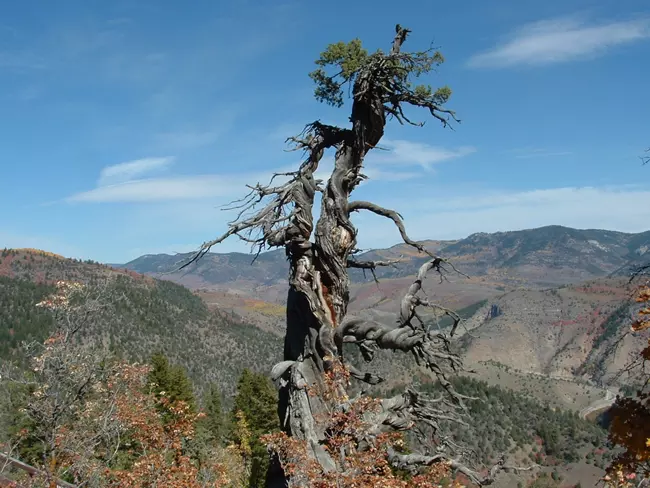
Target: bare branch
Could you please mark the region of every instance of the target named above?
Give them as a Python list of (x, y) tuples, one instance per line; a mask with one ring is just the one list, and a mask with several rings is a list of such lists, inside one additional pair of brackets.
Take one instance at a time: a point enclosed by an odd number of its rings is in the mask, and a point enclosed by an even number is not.
[(399, 120), (403, 119), (412, 125), (419, 126), (423, 126), (425, 122), (412, 122), (404, 115), (401, 103), (407, 103), (416, 106), (427, 108), (432, 116), (441, 122), (444, 127), (454, 128), (450, 125), (452, 121), (458, 123), (462, 122), (457, 117), (453, 110), (447, 109), (429, 100), (425, 97), (419, 97), (411, 92), (406, 92), (386, 97), (390, 106), (384, 106), (384, 109)]
[(367, 210), (381, 216), (391, 219), (397, 227), (404, 242), (409, 245), (415, 248), (419, 251), (427, 254), (432, 257), (435, 257), (424, 246), (413, 240), (407, 235), (402, 216), (397, 212), (393, 210), (384, 208), (371, 202), (363, 201), (353, 201), (348, 203), (348, 209), (349, 213), (361, 210)]
[(370, 271), (374, 280), (378, 285), (379, 281), (375, 272), (377, 267), (384, 267), (393, 266), (401, 260), (399, 259), (379, 261), (359, 261), (352, 259), (347, 259), (347, 268), (355, 268), (364, 270), (364, 279), (365, 277), (365, 271), (368, 270)]
[(453, 324), (449, 337), (453, 336), (462, 319), (457, 313), (445, 307), (431, 302), (427, 299), (417, 295), (422, 290), (422, 284), (428, 272), (433, 269), (443, 278), (444, 269), (442, 266), (445, 261), (439, 257), (435, 257), (434, 259), (422, 265), (418, 271), (416, 278), (407, 291), (401, 302), (399, 322), (404, 326), (408, 325), (412, 327), (412, 319), (417, 316), (417, 307), (422, 306), (438, 311), (452, 318)]
[(400, 259), (395, 259), (380, 261), (359, 261), (352, 259), (347, 259), (347, 268), (368, 269), (373, 270), (379, 267), (384, 267), (393, 266), (401, 261)]
[(449, 457), (443, 453), (427, 456), (419, 454), (399, 454), (391, 446), (388, 450), (389, 462), (394, 466), (401, 469), (415, 473), (422, 466), (426, 466), (441, 462), (448, 463), (452, 469), (464, 474), (474, 483), (480, 486), (487, 486), (493, 484), (497, 474), (502, 471), (512, 471), (516, 472), (532, 470), (540, 466), (535, 464), (525, 467), (518, 467), (505, 465), (505, 461), (503, 457), (491, 468), (486, 476), (483, 476), (479, 473), (471, 469), (458, 460)]
[(395, 55), (399, 53), (402, 45), (405, 41), (407, 37), (412, 31), (403, 27), (398, 23), (395, 28), (396, 33), (391, 50), (391, 54)]
[(363, 201), (353, 201), (348, 203), (348, 211), (353, 212), (361, 210), (367, 210), (381, 216), (391, 219), (397, 227), (404, 242), (409, 245), (433, 258), (435, 264), (431, 265), (440, 273), (441, 277), (444, 270), (444, 265), (448, 265), (457, 273), (466, 277), (468, 276), (459, 271), (448, 261), (432, 253), (421, 244), (411, 239), (406, 232), (405, 226), (403, 222), (403, 217), (397, 212), (393, 210), (384, 208), (371, 202)]
[[(241, 210), (235, 220), (229, 223), (229, 229), (216, 239), (203, 243), (198, 251), (186, 262), (179, 267), (182, 269), (199, 260), (214, 246), (234, 235), (245, 241), (258, 246), (258, 253), (266, 247), (272, 248), (282, 246), (297, 238), (306, 241), (311, 235), (313, 222), (312, 211), (314, 195), (318, 188), (313, 176), (326, 149), (341, 144), (353, 135), (350, 130), (324, 124), (317, 121), (306, 126), (302, 133), (303, 137), (296, 137), (287, 139), (294, 143), (296, 150), (303, 150), (307, 155), (307, 159), (296, 172), (274, 174), (269, 184), (265, 186), (258, 184), (248, 188), (252, 189), (247, 197), (236, 202), (228, 208)], [(290, 180), (280, 186), (270, 186), (274, 179), (280, 175), (291, 176)], [(268, 196), (270, 199), (263, 208), (245, 219), (244, 214), (255, 209), (257, 205), (263, 202)], [(250, 237), (255, 230), (260, 233), (259, 237)], [(241, 234), (247, 232), (247, 237)]]
[[(7, 454), (0, 452), (0, 459), (5, 463), (4, 466), (11, 466), (27, 473), (31, 476), (39, 475), (42, 477), (48, 475), (46, 473), (17, 459), (14, 458)], [(76, 488), (78, 487), (59, 479), (55, 479), (54, 481), (57, 488)], [(8, 478), (3, 477), (5, 476), (0, 476), (0, 482), (8, 481), (6, 486), (20, 486), (13, 482)], [(2, 473), (1, 469), (0, 473)]]
[(373, 343), (381, 349), (411, 353), (438, 378), (441, 384), (448, 392), (456, 404), (464, 408), (463, 399), (453, 388), (450, 382), (446, 379), (445, 370), (450, 369), (454, 371), (462, 370), (462, 362), (459, 356), (450, 350), (450, 341), (442, 334), (431, 334), (421, 329), (417, 330), (406, 326), (389, 327), (378, 323), (361, 319), (349, 319), (336, 329), (334, 336), (334, 341), (341, 356), (343, 342), (368, 343)]

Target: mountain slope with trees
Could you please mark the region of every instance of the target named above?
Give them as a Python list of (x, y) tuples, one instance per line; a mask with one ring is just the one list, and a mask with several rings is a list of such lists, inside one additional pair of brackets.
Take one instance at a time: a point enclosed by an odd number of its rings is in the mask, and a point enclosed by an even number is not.
[(97, 322), (84, 329), (79, 338), (88, 345), (99, 345), (130, 360), (145, 361), (155, 352), (161, 351), (174, 362), (186, 368), (193, 380), (202, 387), (212, 382), (219, 384), (229, 396), (234, 391), (236, 379), (246, 366), (248, 358), (255, 357), (260, 361), (255, 367), (267, 375), (281, 351), (281, 343), (278, 337), (243, 321), (234, 314), (213, 307), (209, 309), (203, 300), (183, 286), (130, 272), (122, 273), (102, 265), (71, 260), (41, 252), (25, 251), (8, 251), (0, 263), (5, 275), (0, 277), (0, 337), (5, 338), (0, 345), (1, 360), (15, 357), (16, 347), (23, 341), (41, 341), (51, 333), (53, 324), (51, 316), (35, 305), (50, 294), (56, 281), (69, 280), (83, 283), (93, 290), (97, 300), (103, 300), (110, 304)]

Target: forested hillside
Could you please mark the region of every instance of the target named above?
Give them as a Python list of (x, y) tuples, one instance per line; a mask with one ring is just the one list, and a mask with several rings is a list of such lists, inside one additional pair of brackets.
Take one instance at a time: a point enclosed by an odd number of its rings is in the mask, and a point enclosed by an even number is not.
[[(576, 462), (585, 458), (587, 452), (604, 448), (606, 439), (606, 431), (596, 424), (580, 418), (577, 412), (553, 408), (530, 396), (518, 393), (496, 386), (489, 386), (486, 382), (466, 377), (460, 377), (452, 380), (455, 387), (463, 394), (476, 399), (468, 403), (469, 407), (468, 426), (450, 424), (446, 427), (452, 430), (454, 438), (459, 442), (463, 439), (472, 439), (472, 446), (483, 463), (488, 464), (496, 461), (496, 457), (503, 452), (511, 452), (523, 462), (526, 456), (541, 464), (551, 466)], [(440, 393), (440, 386), (423, 388), (429, 392)]]
[(13, 357), (17, 346), (24, 341), (41, 341), (45, 339), (53, 326), (53, 319), (50, 313), (35, 306), (39, 302), (54, 291), (54, 286), (39, 284), (19, 278), (10, 278), (0, 275), (0, 358), (8, 358)]
[[(0, 335), (4, 340), (0, 342), (0, 358), (15, 358), (16, 347), (23, 341), (42, 341), (51, 331), (53, 323), (51, 314), (35, 305), (52, 292), (54, 280), (69, 279), (86, 284), (94, 290), (93, 297), (107, 305), (100, 319), (88, 325), (80, 332), (79, 339), (90, 345), (99, 345), (129, 360), (144, 361), (155, 351), (163, 351), (170, 359), (186, 368), (194, 381), (201, 387), (211, 382), (219, 383), (227, 394), (232, 393), (237, 378), (246, 365), (266, 374), (280, 354), (281, 342), (278, 337), (243, 321), (233, 314), (214, 308), (209, 309), (202, 300), (185, 287), (166, 281), (157, 280), (132, 273), (119, 273), (97, 263), (84, 263), (42, 253), (8, 251), (0, 265), (15, 277), (0, 276)], [(253, 357), (257, 359), (253, 365), (248, 359)]]

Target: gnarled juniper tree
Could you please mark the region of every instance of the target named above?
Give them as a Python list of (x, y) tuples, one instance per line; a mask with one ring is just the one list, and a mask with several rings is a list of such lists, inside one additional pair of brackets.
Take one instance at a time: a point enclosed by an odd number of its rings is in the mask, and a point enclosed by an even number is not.
[[(343, 356), (343, 343), (356, 343), (366, 361), (370, 362), (376, 349), (409, 352), (417, 362), (430, 370), (448, 393), (444, 398), (428, 399), (409, 388), (403, 394), (380, 401), (381, 411), (372, 415), (376, 433), (410, 429), (416, 422), (423, 422), (436, 430), (441, 420), (456, 419), (463, 410), (465, 398), (454, 390), (445, 373), (461, 368), (461, 360), (450, 348), (450, 341), (460, 320), (458, 315), (427, 300), (420, 292), (427, 272), (434, 271), (442, 278), (451, 265), (408, 237), (401, 217), (396, 211), (380, 207), (372, 202), (350, 200), (351, 194), (365, 177), (362, 172), (365, 155), (380, 143), (388, 119), (393, 118), (402, 124), (423, 125), (411, 120), (404, 111), (408, 107), (421, 107), (445, 126), (458, 121), (453, 111), (443, 107), (452, 93), (448, 87), (433, 90), (430, 86), (413, 84), (412, 79), (430, 71), (443, 62), (442, 54), (432, 49), (420, 52), (403, 52), (402, 47), (410, 31), (397, 24), (391, 51), (368, 53), (359, 40), (329, 45), (316, 62), (318, 68), (310, 74), (316, 85), (315, 95), (318, 100), (337, 107), (343, 107), (346, 91), (351, 100), (350, 126), (345, 128), (313, 122), (298, 136), (287, 139), (307, 156), (297, 171), (283, 175), (287, 182), (275, 183), (277, 174), (268, 185), (252, 185), (250, 194), (234, 206), (241, 211), (223, 235), (206, 243), (185, 266), (198, 259), (215, 245), (234, 235), (260, 249), (284, 246), (290, 265), (284, 360), (273, 368), (272, 376), (280, 385), (280, 419), (282, 427), (289, 435), (307, 442), (310, 457), (316, 460), (325, 472), (341, 469), (340, 462), (324, 448), (326, 424), (321, 418), (324, 413), (346, 408), (343, 404), (331, 405), (328, 397), (317, 394), (327, 372), (343, 365), (356, 380), (374, 384), (383, 380), (376, 375), (360, 371)], [(392, 220), (405, 242), (431, 258), (420, 270), (402, 300), (396, 325), (391, 327), (346, 314), (350, 298), (348, 268), (372, 270), (392, 263), (355, 260), (357, 230), (351, 221), (351, 213), (368, 211)], [(478, 484), (489, 484), (503, 463), (481, 476), (445, 451), (445, 439), (440, 439), (437, 451), (429, 455), (390, 453), (391, 462), (402, 469), (412, 470), (417, 465), (427, 465), (446, 460)], [(452, 317), (454, 324), (447, 334), (429, 331), (419, 318), (418, 309), (431, 306)], [(316, 181), (314, 175), (326, 150), (335, 149), (335, 166), (327, 182)], [(322, 193), (320, 215), (314, 226), (314, 205), (316, 192)], [(347, 385), (342, 380), (339, 388), (343, 391)]]

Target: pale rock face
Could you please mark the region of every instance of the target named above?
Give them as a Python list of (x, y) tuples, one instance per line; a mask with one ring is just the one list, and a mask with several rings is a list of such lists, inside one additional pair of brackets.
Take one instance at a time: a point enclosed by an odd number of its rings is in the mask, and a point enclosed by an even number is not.
[(597, 248), (606, 252), (610, 250), (607, 246), (603, 245), (597, 241), (595, 240), (588, 240), (588, 243)]

